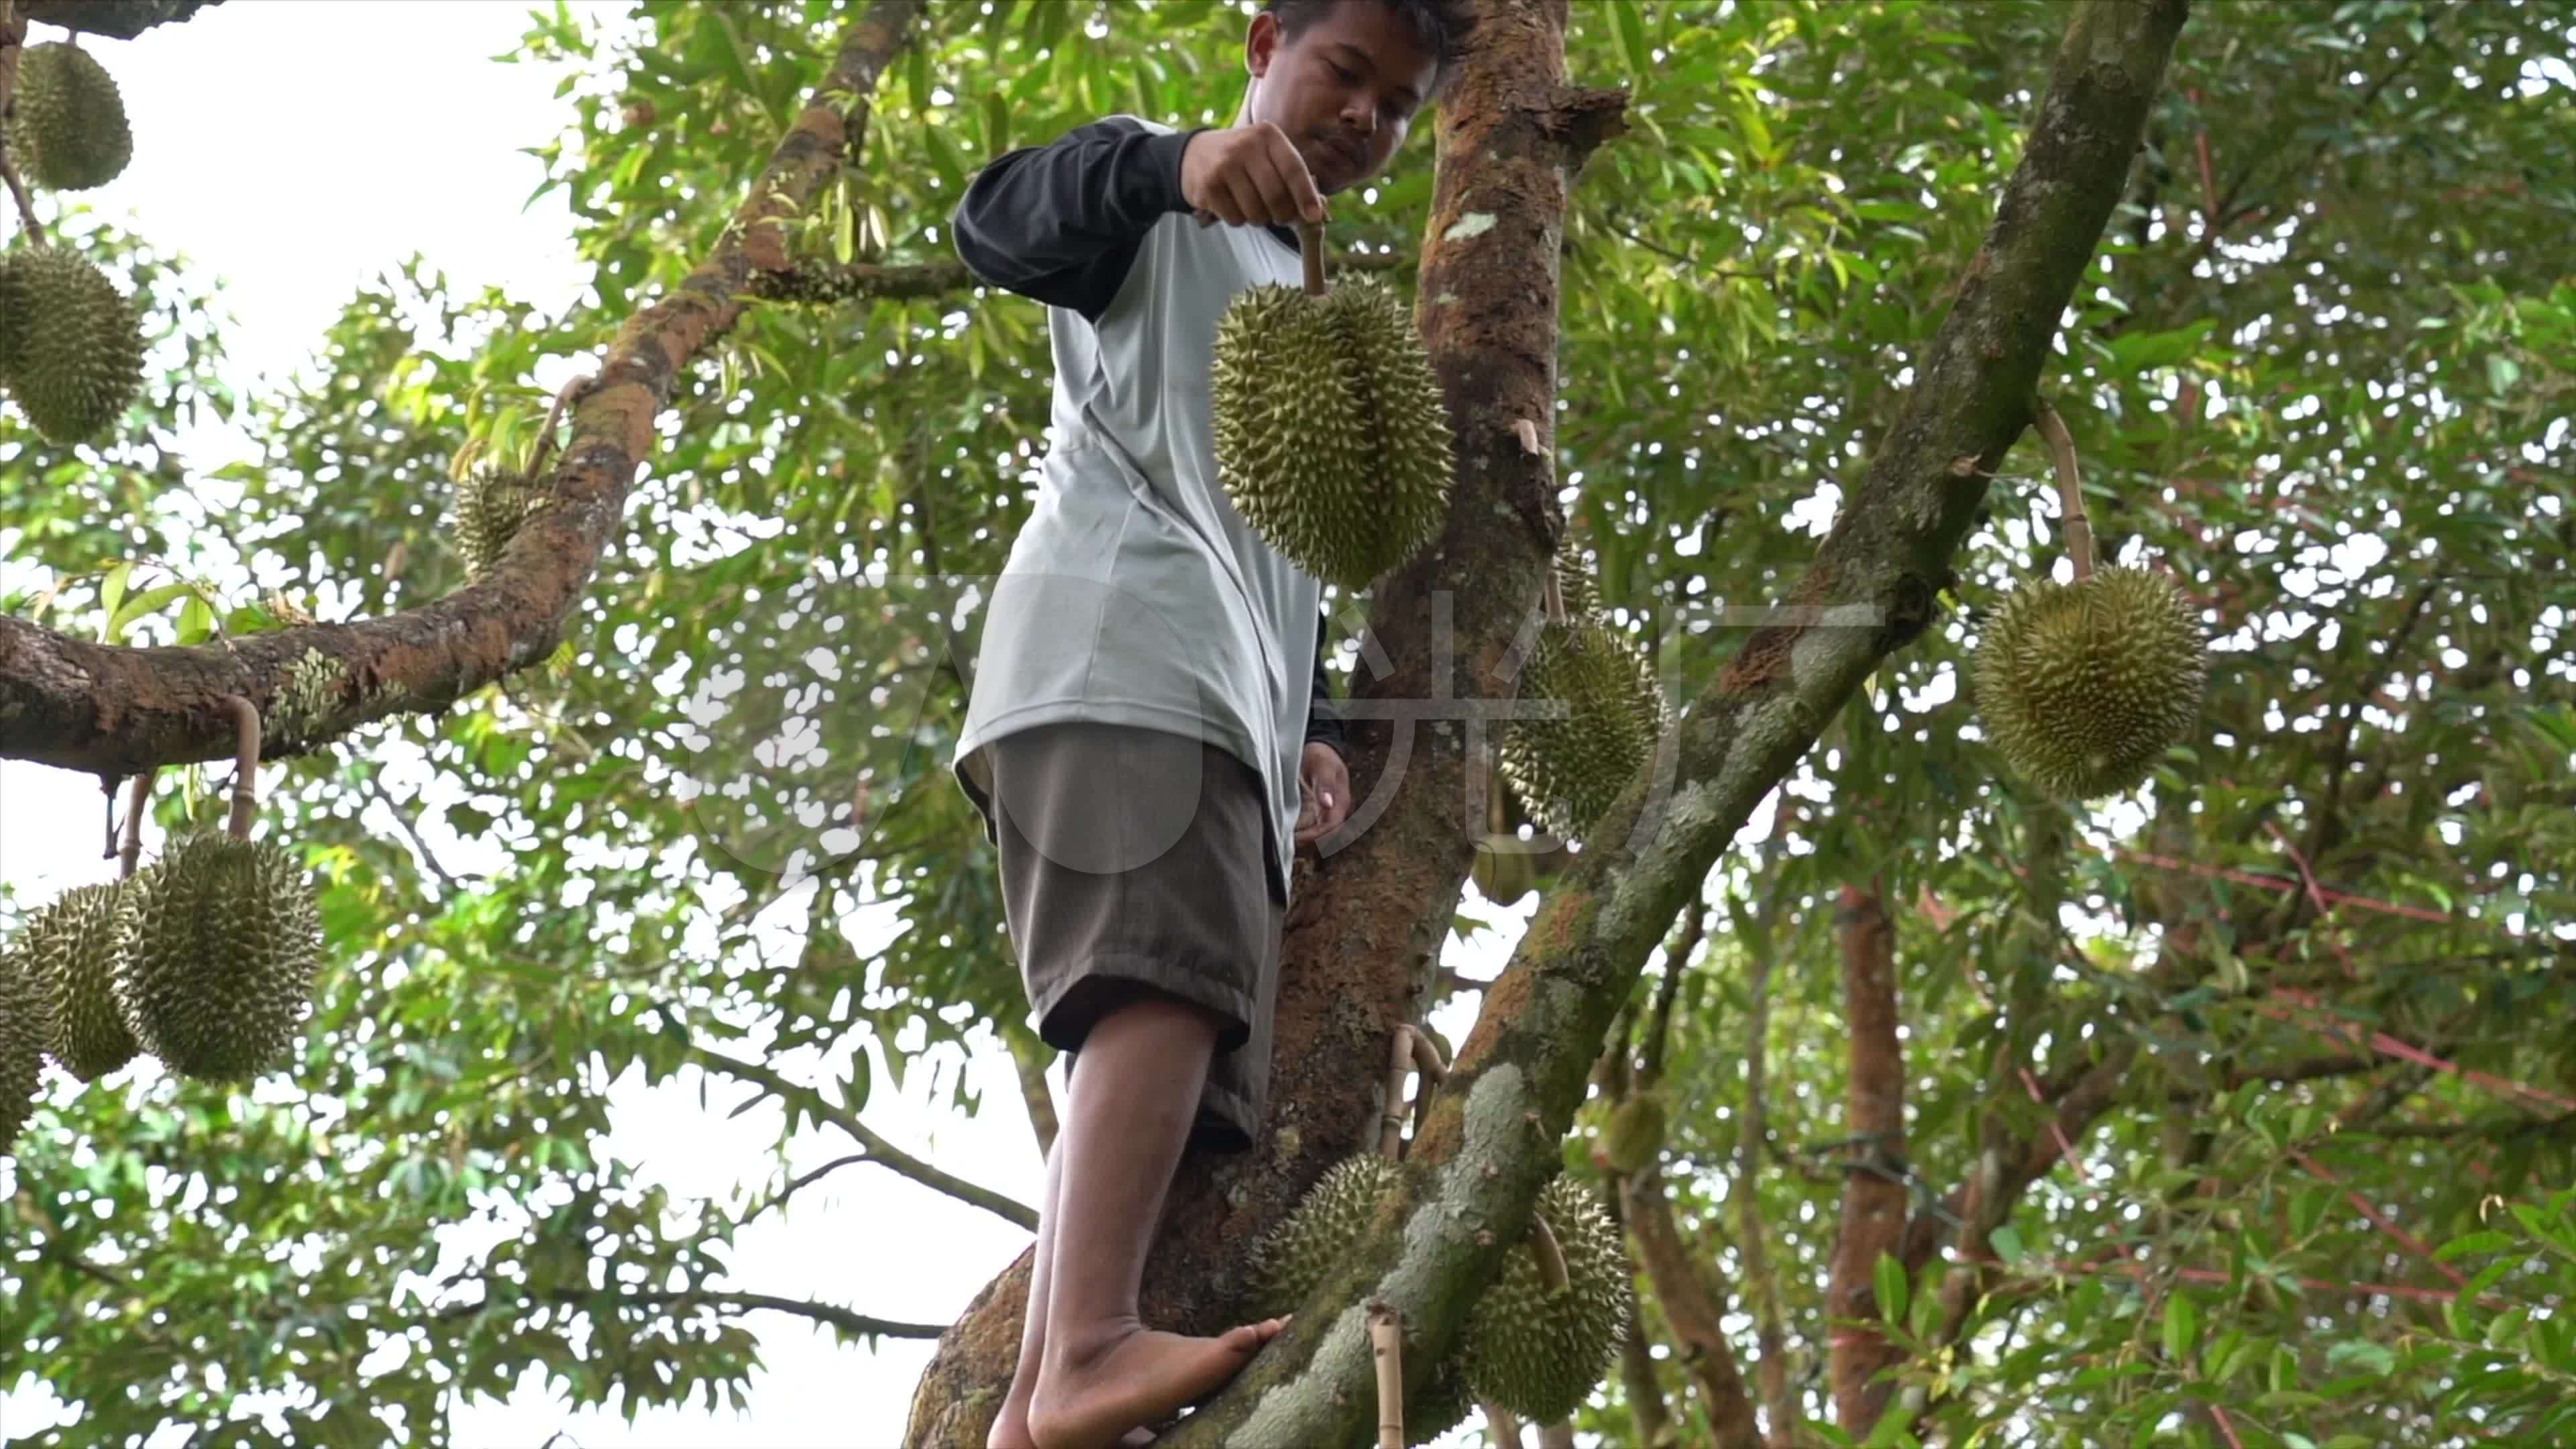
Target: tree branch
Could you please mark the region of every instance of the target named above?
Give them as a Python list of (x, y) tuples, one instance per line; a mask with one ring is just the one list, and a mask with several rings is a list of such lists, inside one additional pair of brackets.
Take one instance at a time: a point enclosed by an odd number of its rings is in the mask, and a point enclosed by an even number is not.
[(1714, 1449), (1762, 1449), (1763, 1443), (1752, 1400), (1723, 1327), (1725, 1311), (1700, 1273), (1699, 1264), (1681, 1238), (1657, 1172), (1651, 1167), (1627, 1180), (1624, 1202), (1628, 1224), (1666, 1320), (1678, 1342), (1678, 1355), (1696, 1385), (1708, 1413)]
[(367, 723), (401, 713), (434, 711), (549, 657), (573, 617), (606, 541), (620, 525), (630, 486), (654, 447), (654, 423), (688, 364), (739, 320), (754, 271), (787, 264), (775, 220), (810, 199), (843, 162), (879, 76), (909, 39), (926, 0), (874, 0), (848, 28), (837, 56), (708, 257), (667, 294), (626, 321), (597, 372), (598, 382), (574, 409), (571, 441), (547, 479), (547, 505), (522, 526), (491, 573), (416, 609), (356, 623), (300, 626), (188, 647), (105, 647), (0, 615), (0, 755), (121, 779), (151, 765), (218, 760), (230, 754), (233, 727), (224, 697), (246, 697), (265, 720), (264, 760), (296, 756)]
[(875, 1318), (827, 1303), (758, 1293), (703, 1290), (636, 1292), (566, 1288), (535, 1296), (495, 1295), (493, 1280), (484, 1277), (485, 1298), (475, 1303), (450, 1306), (436, 1315), (447, 1321), (538, 1302), (595, 1310), (622, 1305), (666, 1308), (700, 1306), (782, 1312), (830, 1325), (848, 1337), (869, 1338), (936, 1339), (946, 1326)]
[(85, 34), (118, 39), (134, 39), (145, 30), (163, 24), (186, 21), (222, 0), (20, 0), (17, 11), (22, 18)]
[(765, 1065), (739, 1060), (705, 1048), (694, 1048), (690, 1055), (703, 1065), (754, 1084), (818, 1119), (837, 1127), (860, 1144), (866, 1159), (934, 1190), (991, 1213), (1034, 1233), (1038, 1219), (1034, 1210), (1002, 1194), (955, 1177), (897, 1148), (862, 1122), (856, 1114), (826, 1098), (820, 1091), (793, 1081)]
[[(755, 274), (746, 292), (761, 300), (823, 307), (864, 299), (926, 299), (968, 293), (982, 286), (963, 263), (954, 260), (907, 264), (841, 263), (804, 258), (780, 270)], [(1333, 253), (1328, 264), (1335, 269), (1364, 273), (1389, 273), (1413, 266), (1416, 256), (1404, 250), (1374, 253)]]
[[(1868, 1324), (1880, 1317), (1874, 1278), (1880, 1254), (1899, 1252), (1910, 1206), (1906, 1177), (1903, 1097), (1904, 1069), (1894, 970), (1894, 928), (1876, 891), (1843, 884), (1836, 913), (1842, 970), (1848, 1054), (1846, 1133), (1859, 1147), (1860, 1158), (1845, 1168), (1839, 1228), (1829, 1274), (1828, 1313), (1836, 1318)], [(1904, 1359), (1904, 1352), (1871, 1327), (1839, 1328), (1831, 1338), (1830, 1373), (1839, 1426), (1856, 1440), (1866, 1440), (1894, 1390), (1884, 1371)]]
[(1729, 899), (1737, 937), (1751, 958), (1745, 1075), (1746, 1103), (1737, 1146), (1736, 1179), (1730, 1196), (1737, 1202), (1739, 1243), (1757, 1320), (1758, 1371), (1772, 1449), (1788, 1449), (1794, 1441), (1799, 1405), (1788, 1384), (1783, 1304), (1779, 1279), (1768, 1258), (1766, 1229), (1758, 1199), (1762, 1147), (1767, 1138), (1767, 1052), (1772, 978), (1777, 946), (1770, 934), (1779, 890), (1776, 884), (1759, 919)]

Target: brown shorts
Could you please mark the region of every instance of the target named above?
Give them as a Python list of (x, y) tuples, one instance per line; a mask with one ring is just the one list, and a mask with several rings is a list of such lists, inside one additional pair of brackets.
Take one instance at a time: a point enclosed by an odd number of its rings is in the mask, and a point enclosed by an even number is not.
[(1175, 733), (1088, 721), (1033, 726), (992, 740), (988, 752), (1006, 919), (1041, 1038), (1061, 1051), (1076, 1055), (1092, 1024), (1110, 1009), (1143, 993), (1179, 998), (1213, 1011), (1222, 1024), (1192, 1136), (1199, 1144), (1231, 1151), (1249, 1146), (1262, 1115), (1269, 1073), (1272, 1019), (1284, 909), (1262, 778), (1226, 749)]

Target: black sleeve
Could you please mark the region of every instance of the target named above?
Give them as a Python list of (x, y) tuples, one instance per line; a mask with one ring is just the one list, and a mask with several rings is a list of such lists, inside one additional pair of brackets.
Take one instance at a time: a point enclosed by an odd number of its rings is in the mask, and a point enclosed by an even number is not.
[(1084, 125), (1047, 144), (1013, 150), (991, 161), (977, 174), (951, 216), (956, 253), (975, 276), (988, 284), (1097, 320), (1118, 292), (1146, 231), (1169, 212), (1190, 210), (1181, 191), (1181, 156), (1196, 130), (1158, 134), (1123, 116)]
[(1319, 627), (1317, 649), (1312, 680), (1309, 716), (1304, 738), (1309, 743), (1324, 742), (1347, 759), (1348, 751), (1345, 725), (1334, 703), (1325, 662), (1327, 630)]

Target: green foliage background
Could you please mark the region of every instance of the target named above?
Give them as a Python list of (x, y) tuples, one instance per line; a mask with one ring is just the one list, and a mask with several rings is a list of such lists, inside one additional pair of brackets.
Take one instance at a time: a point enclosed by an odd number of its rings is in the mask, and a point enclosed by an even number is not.
[[(1873, 889), (1898, 917), (1911, 1172), (1937, 1200), (1997, 1141), (2042, 1130), (2019, 1070), (2050, 1084), (2128, 1050), (2118, 1099), (1990, 1241), (2016, 1278), (1905, 1369), (1926, 1413), (1888, 1416), (1877, 1443), (2245, 1447), (2576, 1443), (2576, 630), (2576, 273), (2576, 95), (2567, 11), (2531, 0), (2198, 0), (2126, 208), (2086, 277), (2045, 387), (2076, 435), (2101, 556), (2170, 567), (2212, 612), (2207, 726), (2138, 797), (2069, 811), (2029, 797), (1981, 743), (1961, 684), (1983, 610), (2058, 558), (2056, 507), (2036, 436), (2010, 457), (1935, 628), (1833, 726), (1784, 797), (1782, 831), (1710, 881), (1719, 910), (1674, 1012), (1666, 1183), (1706, 1272), (1740, 1295), (1743, 1194), (1768, 1227), (1811, 1441), (1835, 1443), (1822, 1372), (1846, 1062), (1830, 909), (1843, 885)], [(1, 1167), (0, 1340), (83, 1413), (36, 1444), (111, 1444), (282, 1391), (283, 1421), (237, 1420), (206, 1444), (442, 1444), (455, 1395), (506, 1392), (533, 1361), (578, 1403), (733, 1402), (760, 1362), (740, 1305), (697, 1300), (753, 1205), (669, 1202), (598, 1151), (609, 1081), (815, 1048), (830, 1067), (818, 1093), (787, 1087), (786, 1132), (847, 1130), (878, 1082), (953, 1047), (1029, 1049), (984, 838), (944, 774), (974, 628), (963, 583), (998, 570), (1027, 502), (1050, 381), (1038, 308), (963, 291), (818, 309), (764, 305), (690, 376), (559, 659), (442, 714), (381, 726), (268, 775), (266, 820), (317, 872), (333, 954), (298, 1063), (253, 1094), (128, 1072), (54, 1099)], [(1565, 262), (1559, 469), (1609, 598), (1662, 643), (1687, 699), (1741, 637), (1713, 611), (1777, 601), (1888, 426), (2013, 164), (2065, 12), (2059, 0), (1576, 3), (1573, 78), (1634, 87), (1631, 126), (1581, 177)], [(148, 302), (159, 373), (123, 442), (61, 451), (0, 420), (0, 542), (47, 565), (46, 623), (148, 644), (402, 610), (462, 581), (442, 510), (471, 451), (525, 449), (546, 406), (539, 365), (587, 357), (705, 251), (832, 51), (843, 6), (651, 2), (626, 43), (562, 9), (531, 14), (526, 55), (580, 61), (562, 135), (528, 139), (572, 204), (590, 288), (567, 310), (450, 288), (426, 257), (359, 293), (316, 348), (320, 380), (279, 394), (228, 385), (206, 278), (114, 226), (75, 229)], [(1241, 11), (1213, 0), (955, 0), (883, 85), (865, 142), (799, 244), (838, 261), (945, 261), (947, 212), (980, 160), (1113, 110), (1204, 125), (1231, 119)], [(1391, 177), (1334, 207), (1342, 245), (1416, 248), (1434, 162), (1427, 121)], [(195, 412), (247, 418), (267, 456), (226, 474), (246, 505), (205, 510), (169, 438)], [(1740, 1171), (1751, 952), (1769, 955), (1767, 1135)], [(485, 878), (446, 880), (410, 838), (359, 823), (378, 800), (507, 859)], [(2440, 1064), (2329, 1039), (2282, 1016), (2291, 992)], [(1936, 1285), (1897, 1277), (1879, 1306), (1909, 1342), (1929, 1338)], [(159, 827), (211, 813), (220, 768), (161, 794)], [(1657, 1382), (1686, 1444), (1706, 1431), (1667, 1343)], [(1615, 1375), (1582, 1425), (1634, 1443), (1630, 1391)], [(199, 587), (128, 595), (116, 565), (151, 555)], [(434, 1233), (490, 1214), (502, 1241), (460, 1266)], [(441, 775), (440, 806), (387, 779), (414, 758)], [(2342, 1054), (2353, 1069), (2276, 1084), (2265, 1070)], [(900, 918), (884, 941), (845, 929), (862, 903)], [(2424, 1298), (2333, 1292), (2343, 1282), (2408, 1285)], [(224, 560), (282, 568), (274, 596)]]

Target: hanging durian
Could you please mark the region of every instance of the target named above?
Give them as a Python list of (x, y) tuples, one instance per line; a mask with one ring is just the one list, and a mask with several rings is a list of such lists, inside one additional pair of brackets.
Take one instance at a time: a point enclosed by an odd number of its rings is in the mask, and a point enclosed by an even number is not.
[(1661, 1150), (1667, 1126), (1667, 1108), (1661, 1089), (1647, 1088), (1625, 1098), (1612, 1113), (1604, 1133), (1604, 1156), (1609, 1169), (1624, 1175), (1636, 1174), (1656, 1160)]
[(548, 496), (541, 483), (526, 472), (490, 465), (478, 467), (456, 486), (453, 528), (455, 541), (470, 578), (478, 578), (489, 572), (518, 531), (548, 504)]
[(1306, 286), (1260, 285), (1235, 298), (1220, 321), (1215, 342), (1210, 416), (1220, 483), (1248, 524), (1280, 553), (1321, 581), (1355, 590), (1414, 558), (1437, 536), (1446, 519), (1453, 475), (1452, 436), (1444, 400), (1406, 303), (1375, 281), (1349, 280), (1326, 290), (1320, 227), (1301, 227)]
[(1579, 839), (1646, 766), (1670, 720), (1670, 710), (1644, 649), (1599, 613), (1596, 587), (1585, 568), (1562, 560), (1553, 574), (1563, 601), (1563, 620), (1546, 620), (1519, 676), (1516, 698), (1523, 703), (1563, 703), (1566, 713), (1557, 718), (1530, 716), (1502, 721), (1496, 728), (1496, 762), (1534, 820), (1562, 839)]
[(2070, 435), (2044, 402), (2037, 420), (2055, 455), (2074, 581), (2036, 580), (2016, 591), (1987, 623), (1977, 649), (1971, 687), (1979, 721), (2008, 766), (2038, 789), (2061, 799), (2084, 800), (2123, 792), (2145, 781), (2170, 747), (2182, 740), (2199, 716), (2207, 676), (2206, 642), (2195, 611), (2172, 579), (2156, 569), (2117, 567), (2096, 571)]
[(1541, 1190), (1537, 1208), (1559, 1247), (1567, 1280), (1552, 1293), (1544, 1281), (1538, 1254), (1517, 1249), (1506, 1256), (1500, 1274), (1469, 1312), (1458, 1347), (1458, 1362), (1470, 1392), (1479, 1400), (1496, 1404), (1533, 1423), (1553, 1423), (1569, 1418), (1607, 1374), (1634, 1311), (1634, 1286), (1619, 1230), (1593, 1196), (1573, 1179), (1558, 1175)]
[(141, 314), (99, 268), (77, 253), (58, 246), (38, 246), (10, 253), (0, 263), (0, 381), (42, 438), (58, 447), (94, 439), (116, 422), (141, 393), (145, 355)]
[(81, 191), (105, 185), (122, 173), (132, 157), (132, 134), (118, 87), (100, 61), (79, 46), (68, 42), (49, 42), (22, 48), (14, 98), (0, 134), (27, 182), (51, 191)]
[(13, 945), (43, 999), (46, 1015), (45, 1049), (55, 1062), (84, 1083), (123, 1066), (140, 1050), (124, 1019), (115, 991), (115, 978), (132, 940), (135, 916), (127, 881), (74, 887), (27, 919)]
[(41, 990), (14, 943), (0, 946), (0, 1153), (12, 1152), (31, 1115), (40, 1083), (46, 1030)]
[(139, 1045), (182, 1075), (213, 1081), (242, 1082), (282, 1063), (309, 997), (321, 956), (319, 913), (310, 877), (276, 842), (248, 839), (258, 746), (257, 718), (247, 700), (230, 701), (244, 727), (229, 828), (185, 833), (129, 884), (135, 898), (134, 937), (117, 977), (117, 994)]

